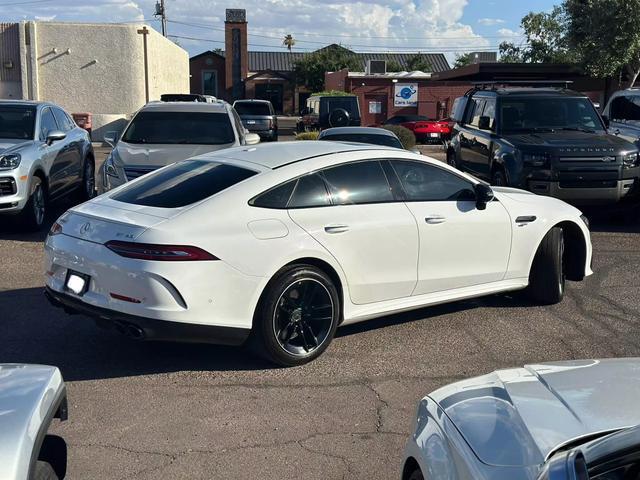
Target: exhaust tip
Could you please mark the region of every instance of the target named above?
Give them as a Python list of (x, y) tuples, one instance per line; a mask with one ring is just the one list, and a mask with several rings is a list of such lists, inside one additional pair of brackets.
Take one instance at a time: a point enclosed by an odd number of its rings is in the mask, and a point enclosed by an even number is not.
[(135, 325), (131, 324), (130, 324), (126, 326), (126, 335), (132, 338), (139, 340), (144, 339), (145, 335), (144, 331), (139, 327)]

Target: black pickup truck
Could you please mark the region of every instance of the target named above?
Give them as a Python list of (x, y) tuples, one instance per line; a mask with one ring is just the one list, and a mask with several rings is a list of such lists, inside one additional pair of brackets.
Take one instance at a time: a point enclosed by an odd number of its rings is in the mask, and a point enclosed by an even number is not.
[(554, 196), (575, 204), (593, 204), (614, 203), (626, 198), (636, 197), (639, 192), (640, 164), (637, 146), (619, 137), (607, 133), (604, 123), (589, 99), (581, 93), (559, 88), (508, 87), (488, 89), (473, 89), (457, 102), (456, 121), (447, 151), (447, 162), (451, 165), (480, 177), (495, 185), (509, 186), (529, 190), (537, 194)]

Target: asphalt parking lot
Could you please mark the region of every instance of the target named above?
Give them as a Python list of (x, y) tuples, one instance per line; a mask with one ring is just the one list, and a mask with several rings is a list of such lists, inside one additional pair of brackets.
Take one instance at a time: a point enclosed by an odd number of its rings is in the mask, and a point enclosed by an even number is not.
[[(59, 366), (68, 385), (69, 420), (53, 428), (69, 442), (69, 478), (144, 478), (379, 479), (398, 478), (402, 453), (418, 399), (434, 389), (455, 380), (501, 368), (549, 360), (640, 355), (640, 228), (602, 214), (592, 217), (595, 274), (581, 283), (569, 283), (566, 299), (559, 305), (548, 307), (532, 306), (519, 295), (499, 295), (391, 316), (340, 329), (328, 351), (311, 365), (288, 369), (272, 368), (238, 348), (162, 343), (140, 343), (97, 328), (87, 317), (67, 315), (49, 306), (42, 293), (43, 234), (18, 234), (3, 220), (0, 224), (0, 246), (3, 256), (0, 278), (0, 358), (1, 362), (41, 363)], [(64, 205), (50, 214), (49, 224), (65, 209)], [(442, 154), (427, 147), (424, 152)]]

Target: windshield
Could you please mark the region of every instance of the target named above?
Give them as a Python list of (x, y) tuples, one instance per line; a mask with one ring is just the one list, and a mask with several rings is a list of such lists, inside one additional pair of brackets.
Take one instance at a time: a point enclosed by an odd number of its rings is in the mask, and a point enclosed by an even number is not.
[(185, 144), (216, 145), (233, 143), (235, 138), (229, 117), (226, 113), (195, 112), (191, 111), (187, 112), (167, 111), (161, 112), (143, 111), (136, 115), (123, 135), (122, 141), (135, 144)]
[(517, 132), (575, 130), (591, 132), (604, 132), (603, 127), (597, 113), (592, 104), (587, 98), (575, 98), (556, 96), (558, 97), (503, 98), (500, 107), (501, 128), (503, 132)]
[(234, 108), (240, 116), (254, 115), (255, 116), (267, 116), (272, 115), (268, 104), (260, 102), (238, 102), (234, 104)]
[(388, 135), (368, 134), (333, 134), (331, 135), (326, 135), (320, 138), (320, 140), (333, 141), (355, 142), (360, 143), (379, 145), (393, 147), (402, 149), (403, 147), (401, 143), (397, 138)]
[(33, 139), (35, 122), (36, 111), (35, 107), (30, 106), (8, 105), (2, 105), (0, 108), (0, 138), (15, 139)]

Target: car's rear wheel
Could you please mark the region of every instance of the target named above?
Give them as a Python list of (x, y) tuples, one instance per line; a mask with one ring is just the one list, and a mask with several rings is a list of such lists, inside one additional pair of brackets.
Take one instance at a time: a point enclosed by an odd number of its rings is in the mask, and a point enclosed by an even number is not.
[(491, 185), (498, 186), (507, 186), (507, 180), (506, 175), (503, 169), (499, 167), (493, 171), (491, 178)]
[(458, 168), (455, 152), (453, 150), (449, 150), (447, 153), (447, 164), (455, 168)]
[(407, 478), (407, 480), (424, 480), (423, 474), (419, 468), (416, 468)]
[(529, 285), (527, 289), (528, 296), (537, 303), (546, 304), (554, 304), (560, 302), (564, 296), (565, 286), (564, 249), (564, 237), (562, 228), (558, 227), (553, 227), (545, 236), (539, 246), (532, 265), (529, 277)]
[(87, 157), (84, 162), (81, 184), (78, 188), (78, 200), (82, 202), (86, 201), (92, 198), (96, 195), (95, 172), (95, 165), (94, 161), (91, 157)]
[(29, 199), (21, 213), (21, 220), (24, 227), (31, 231), (37, 231), (42, 228), (46, 214), (47, 204), (47, 197), (45, 188), (42, 181), (39, 177), (34, 176), (31, 182)]
[(259, 354), (278, 365), (287, 366), (302, 365), (316, 358), (327, 348), (334, 336), (340, 317), (340, 299), (335, 286), (329, 276), (321, 270), (311, 265), (293, 265), (276, 276), (268, 286), (257, 310), (254, 321), (254, 344)]
[(53, 468), (49, 463), (42, 461), (37, 461), (33, 474), (30, 478), (33, 480), (58, 480), (58, 477)]

